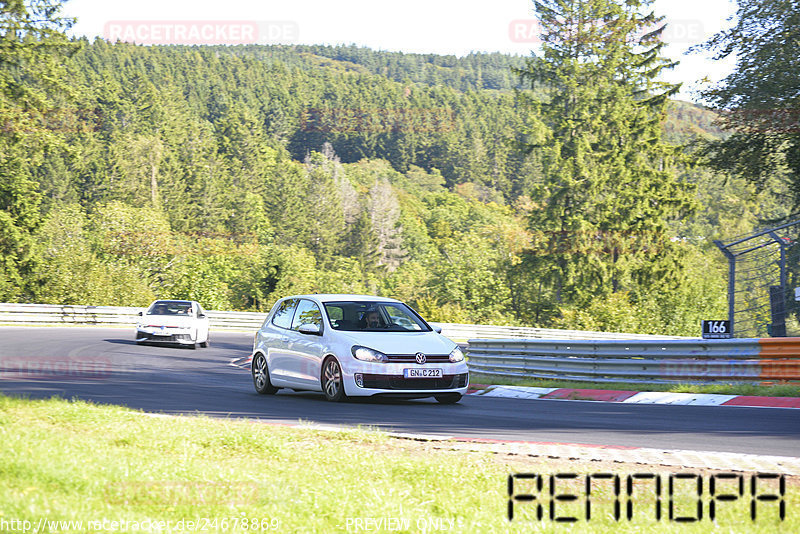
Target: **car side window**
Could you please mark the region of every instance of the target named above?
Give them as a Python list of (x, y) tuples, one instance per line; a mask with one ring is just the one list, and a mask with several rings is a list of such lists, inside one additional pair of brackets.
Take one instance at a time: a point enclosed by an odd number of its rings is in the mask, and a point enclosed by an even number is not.
[(272, 322), (275, 326), (286, 329), (290, 329), (295, 309), (297, 307), (298, 299), (287, 299), (280, 304), (273, 317)]
[(322, 327), (322, 316), (321, 311), (317, 304), (309, 300), (301, 299), (297, 307), (292, 324), (292, 330), (298, 330), (302, 325), (309, 324), (316, 325), (321, 331)]

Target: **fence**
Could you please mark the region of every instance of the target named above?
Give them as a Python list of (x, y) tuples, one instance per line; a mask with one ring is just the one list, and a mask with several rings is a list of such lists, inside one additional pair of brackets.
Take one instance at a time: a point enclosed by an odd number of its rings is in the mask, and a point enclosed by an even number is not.
[[(82, 325), (133, 326), (139, 321), (138, 313), (146, 308), (128, 307), (25, 304), (0, 304), (0, 324), (51, 325)], [(457, 342), (463, 342), (471, 338), (537, 338), (554, 339), (664, 339), (664, 337), (632, 334), (577, 331), (484, 325), (472, 325), (445, 323), (433, 323), (443, 328), (443, 334)], [(236, 330), (253, 331), (260, 327), (267, 314), (258, 312), (207, 311), (211, 330)]]
[(705, 383), (718, 381), (733, 382), (754, 382), (800, 380), (800, 338), (777, 339), (685, 340), (571, 340), (469, 339), (468, 360), (471, 371), (494, 376), (529, 378), (544, 378), (598, 382)]
[(800, 219), (773, 228), (762, 230), (746, 236), (740, 236), (727, 243), (718, 240), (713, 241), (728, 259), (728, 316), (733, 334), (740, 337), (772, 336), (777, 337), (787, 337), (787, 327), (791, 335), (797, 335), (796, 306), (788, 280), (788, 267), (797, 264), (800, 252), (796, 240)]

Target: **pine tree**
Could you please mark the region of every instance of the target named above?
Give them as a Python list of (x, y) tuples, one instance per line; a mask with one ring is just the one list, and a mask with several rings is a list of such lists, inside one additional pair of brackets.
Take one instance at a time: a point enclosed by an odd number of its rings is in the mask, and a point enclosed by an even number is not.
[(340, 251), (346, 228), (345, 216), (340, 191), (337, 187), (337, 175), (342, 172), (341, 165), (331, 146), (326, 144), (323, 148), (323, 153), (314, 152), (307, 156), (304, 165), (308, 189), (305, 196), (306, 228), (304, 244), (313, 252), (321, 263), (330, 262), (335, 254)]
[(678, 181), (673, 167), (680, 152), (661, 140), (661, 125), (668, 97), (679, 89), (657, 80), (660, 71), (675, 65), (661, 56), (661, 19), (646, 11), (651, 0), (546, 0), (534, 3), (542, 25), (542, 58), (531, 58), (520, 72), (533, 91), (520, 94), (521, 101), (539, 113), (541, 124), (530, 125), (536, 132), (527, 146), (541, 164), (541, 174), (531, 194), (538, 205), (530, 220), (536, 239), (528, 260), (538, 281), (548, 284), (556, 300), (582, 304), (615, 291), (632, 291), (680, 277), (680, 253), (669, 237), (668, 221), (691, 211), (693, 204), (690, 187)]
[(40, 164), (46, 148), (58, 142), (47, 115), (52, 111), (52, 96), (65, 88), (58, 82), (61, 69), (58, 59), (74, 48), (62, 33), (71, 26), (72, 20), (60, 16), (60, 0), (12, 0), (0, 3), (0, 136), (0, 302), (20, 298), (35, 263), (31, 234), (41, 223), (40, 207), (41, 197), (38, 184), (31, 175), (31, 167)]
[(346, 256), (357, 260), (361, 265), (362, 271), (366, 273), (374, 273), (381, 270), (381, 253), (378, 238), (373, 228), (368, 210), (363, 210), (352, 226), (348, 235), (347, 244), (344, 251)]
[(377, 240), (379, 255), (379, 265), (384, 266), (391, 271), (398, 267), (405, 254), (402, 248), (402, 229), (399, 224), (400, 211), (397, 198), (388, 180), (384, 179), (375, 183), (369, 192), (367, 209), (371, 220), (373, 230)]

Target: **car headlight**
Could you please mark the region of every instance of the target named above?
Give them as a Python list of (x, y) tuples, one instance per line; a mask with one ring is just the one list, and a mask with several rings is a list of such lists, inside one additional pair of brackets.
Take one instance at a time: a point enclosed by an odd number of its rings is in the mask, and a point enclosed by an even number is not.
[(464, 361), (465, 358), (463, 353), (458, 346), (453, 349), (449, 355), (450, 362), (455, 363)]
[(353, 346), (351, 349), (352, 355), (359, 360), (369, 362), (387, 362), (388, 358), (385, 354), (367, 347), (359, 346)]

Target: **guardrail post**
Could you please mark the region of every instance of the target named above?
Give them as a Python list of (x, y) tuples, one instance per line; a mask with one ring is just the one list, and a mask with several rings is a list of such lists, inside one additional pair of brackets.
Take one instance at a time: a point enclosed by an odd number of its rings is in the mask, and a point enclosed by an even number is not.
[(735, 324), (734, 320), (735, 312), (735, 289), (736, 267), (736, 258), (720, 240), (713, 240), (714, 244), (721, 250), (728, 260), (729, 265), (728, 282), (728, 316), (731, 332), (731, 336), (735, 338)]

